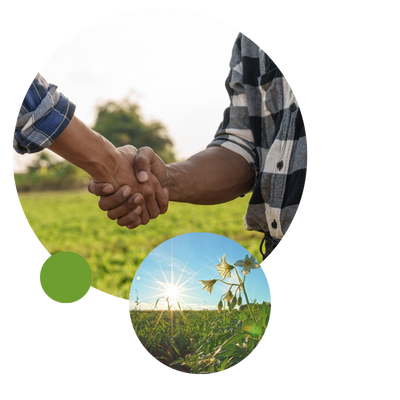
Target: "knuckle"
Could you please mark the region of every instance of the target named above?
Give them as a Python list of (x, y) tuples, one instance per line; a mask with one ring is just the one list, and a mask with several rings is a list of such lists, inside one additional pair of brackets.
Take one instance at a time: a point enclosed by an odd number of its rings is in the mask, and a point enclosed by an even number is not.
[(125, 209), (130, 210), (135, 206), (135, 201), (134, 203), (135, 198), (132, 194), (125, 202), (124, 204), (125, 208)]
[(145, 185), (144, 189), (143, 190), (143, 195), (146, 197), (152, 197), (154, 195), (154, 191), (152, 187), (148, 185)]
[(146, 146), (139, 148), (135, 158), (135, 160), (140, 160), (144, 162), (146, 161), (149, 154), (152, 150), (149, 146)]

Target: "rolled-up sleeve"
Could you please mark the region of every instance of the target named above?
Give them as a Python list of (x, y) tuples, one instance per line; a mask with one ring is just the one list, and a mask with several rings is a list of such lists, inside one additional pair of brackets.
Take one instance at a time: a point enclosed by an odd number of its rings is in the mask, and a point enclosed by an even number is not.
[(268, 254), (286, 232), (292, 221), (297, 210), (304, 187), (306, 173), (307, 151), (304, 125), (297, 101), (286, 79), (270, 57), (245, 35), (239, 34), (234, 46), (230, 63), (230, 72), (225, 84), (230, 98), (230, 107), (225, 110), (223, 121), (209, 146), (222, 146), (242, 155), (256, 173), (255, 183), (244, 220), (246, 229), (264, 232), (266, 240), (272, 239), (273, 244), (267, 246)]
[(243, 63), (241, 49), (241, 40), (242, 36), (240, 33), (232, 49), (232, 56), (230, 62), (230, 71), (225, 83), (226, 88), (230, 98), (230, 105), (224, 112), (223, 120), (220, 125), (215, 135), (214, 140), (206, 147), (220, 146), (228, 149), (244, 157), (254, 171), (258, 171), (258, 157), (250, 121), (245, 87), (243, 81)]
[(70, 122), (75, 112), (75, 105), (65, 96), (61, 93), (57, 91), (57, 86), (49, 84), (39, 73), (32, 83), (26, 95), (20, 110), (14, 134), (14, 141), (13, 146), (16, 151), (21, 154), (38, 152), (50, 146), (59, 135), (63, 132)]

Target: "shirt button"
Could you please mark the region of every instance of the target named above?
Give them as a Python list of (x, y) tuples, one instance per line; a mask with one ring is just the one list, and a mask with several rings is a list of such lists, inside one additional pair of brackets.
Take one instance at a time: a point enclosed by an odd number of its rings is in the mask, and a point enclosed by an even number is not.
[(275, 229), (277, 228), (277, 223), (275, 219), (274, 219), (271, 225), (272, 228)]
[(293, 102), (290, 106), (290, 111), (292, 111), (292, 112), (296, 110), (297, 108), (296, 104), (294, 103)]
[(277, 169), (278, 167), (279, 171), (281, 171), (283, 167), (283, 161), (279, 161), (277, 164)]

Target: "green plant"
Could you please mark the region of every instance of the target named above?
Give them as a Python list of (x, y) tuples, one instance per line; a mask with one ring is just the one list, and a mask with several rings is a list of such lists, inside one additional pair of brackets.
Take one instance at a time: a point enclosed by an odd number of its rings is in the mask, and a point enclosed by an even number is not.
[[(226, 262), (226, 256), (224, 253), (221, 263), (215, 266), (222, 277), (222, 280), (218, 279), (208, 280), (199, 280), (204, 285), (203, 289), (207, 290), (211, 295), (213, 288), (217, 281), (221, 282), (229, 286), (228, 292), (221, 296), (220, 302), (218, 304), (218, 310), (222, 312), (223, 300), (227, 304), (229, 311), (233, 310), (237, 304), (240, 306), (242, 302), (241, 292), (243, 291), (248, 305), (249, 303), (247, 293), (245, 289), (245, 281), (246, 275), (250, 274), (251, 270), (261, 268), (254, 257), (246, 255), (244, 260), (239, 260), (233, 265)], [(231, 278), (231, 270), (235, 270), (239, 283), (240, 284), (228, 283), (224, 281), (226, 277)], [(244, 276), (242, 280), (235, 266), (243, 267), (242, 272)], [(232, 287), (236, 287), (234, 296), (232, 293)], [(255, 317), (251, 314), (253, 318)]]
[[(215, 266), (223, 279), (200, 280), (206, 290), (211, 294), (215, 284), (221, 282), (229, 286), (227, 292), (221, 296), (218, 306), (218, 313), (223, 313), (223, 322), (218, 317), (210, 324), (206, 335), (199, 341), (199, 345), (195, 351), (171, 363), (173, 365), (189, 366), (193, 376), (200, 376), (204, 373), (211, 374), (221, 374), (229, 371), (241, 365), (252, 357), (264, 341), (271, 325), (272, 306), (264, 302), (260, 307), (250, 305), (245, 286), (246, 276), (254, 269), (261, 268), (252, 255), (248, 256), (232, 265), (226, 262), (225, 253), (221, 263)], [(235, 270), (239, 283), (235, 284), (224, 282), (225, 277), (230, 277), (233, 269)], [(247, 308), (240, 311), (235, 310), (235, 306), (242, 303), (241, 290), (246, 298)], [(243, 280), (239, 274), (235, 265), (242, 267)], [(232, 292), (232, 287), (236, 287), (234, 295)], [(226, 311), (225, 303), (229, 310)], [(258, 307), (258, 315), (255, 313)]]

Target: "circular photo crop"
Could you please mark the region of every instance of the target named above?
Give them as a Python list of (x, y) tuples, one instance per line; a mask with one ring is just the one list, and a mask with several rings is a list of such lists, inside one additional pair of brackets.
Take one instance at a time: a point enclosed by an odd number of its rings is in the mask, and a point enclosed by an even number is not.
[(265, 332), (269, 321), (271, 309), (271, 299), (269, 287), (265, 274), (256, 259), (244, 248), (233, 240), (212, 233), (189, 233), (167, 240), (152, 251), (145, 259), (137, 271), (131, 286), (129, 301), (131, 321), (137, 336), (142, 344), (151, 355), (163, 364), (180, 371), (195, 374), (213, 373), (225, 370), (241, 362), (257, 347)]

